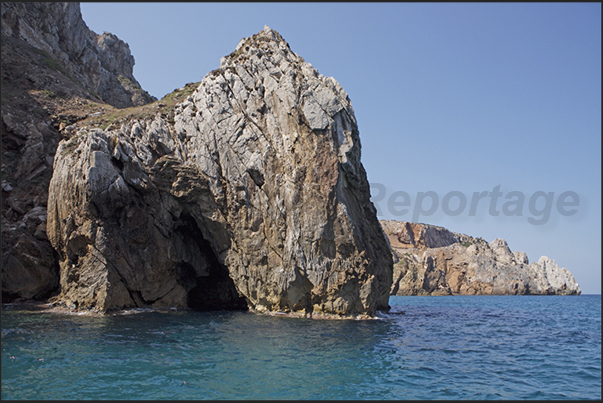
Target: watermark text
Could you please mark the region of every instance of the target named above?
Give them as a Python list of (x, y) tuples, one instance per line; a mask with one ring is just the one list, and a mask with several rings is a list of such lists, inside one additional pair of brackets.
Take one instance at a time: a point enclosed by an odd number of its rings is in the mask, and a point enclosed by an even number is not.
[(409, 193), (404, 191), (396, 191), (388, 194), (386, 187), (380, 183), (370, 183), (372, 197), (370, 198), (377, 210), (377, 215), (383, 215), (382, 207), (386, 207), (389, 214), (399, 217), (410, 214), (410, 221), (419, 222), (419, 218), (432, 216), (440, 209), (446, 216), (459, 216), (463, 214), (470, 216), (476, 216), (478, 209), (487, 210), (490, 216), (524, 216), (525, 212), (529, 224), (538, 225), (546, 224), (554, 211), (563, 216), (572, 216), (576, 214), (580, 205), (579, 195), (573, 191), (565, 191), (556, 196), (554, 192), (536, 191), (529, 196), (520, 191), (510, 191), (505, 194), (500, 190), (501, 185), (494, 186), (491, 191), (474, 192), (468, 197), (465, 193), (458, 191), (451, 191), (440, 197), (435, 191), (418, 191), (413, 200)]

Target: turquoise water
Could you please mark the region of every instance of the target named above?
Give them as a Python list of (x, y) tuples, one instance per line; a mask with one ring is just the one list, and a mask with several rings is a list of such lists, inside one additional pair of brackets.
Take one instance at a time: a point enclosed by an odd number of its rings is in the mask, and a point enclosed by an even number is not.
[(601, 295), (577, 296), (504, 296), (390, 297), (392, 311), (377, 320), (357, 321), (349, 320), (333, 321), (257, 315), (246, 312), (145, 312), (120, 316), (95, 317), (50, 313), (20, 313), (4, 305), (2, 315), (2, 399), (356, 399), (601, 399)]

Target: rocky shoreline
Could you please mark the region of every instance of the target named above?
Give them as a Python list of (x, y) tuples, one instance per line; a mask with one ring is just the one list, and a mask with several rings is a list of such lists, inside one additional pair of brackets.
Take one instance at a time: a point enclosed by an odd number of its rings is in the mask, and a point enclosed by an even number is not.
[(524, 294), (580, 294), (580, 290), (570, 273), (547, 258), (531, 264), (523, 253), (511, 253), (504, 241), (487, 242), (430, 225), (378, 221), (361, 157), (360, 135), (351, 101), (336, 79), (324, 76), (292, 50), (279, 33), (267, 27), (242, 41), (199, 83), (189, 83), (158, 100), (143, 91), (133, 75), (134, 59), (127, 44), (111, 33), (96, 34), (86, 26), (77, 3), (2, 3), (2, 301), (48, 301), (31, 305), (52, 312), (79, 312), (90, 315), (141, 309), (248, 310), (256, 313), (318, 318), (374, 318), (377, 311), (387, 311), (389, 295)]
[(579, 295), (582, 291), (570, 272), (566, 268), (561, 268), (550, 258), (543, 256), (536, 262), (530, 263), (525, 252), (512, 252), (504, 239), (497, 239), (489, 243), (482, 239), (452, 232), (444, 228), (431, 225), (397, 221), (380, 221), (388, 237), (394, 259), (394, 274), (391, 295)]
[[(26, 314), (37, 313), (44, 313), (96, 317), (131, 315), (148, 312), (164, 313), (177, 312), (191, 312), (195, 310), (188, 308), (164, 307), (149, 307), (115, 310), (108, 312), (101, 312), (97, 310), (85, 310), (69, 308), (62, 304), (45, 301), (26, 300), (2, 304), (1, 310)], [(261, 315), (294, 318), (301, 318), (319, 320), (377, 320), (381, 318), (378, 315), (380, 311), (377, 311), (375, 315), (370, 316), (365, 314), (353, 315), (343, 315), (323, 313), (311, 313), (272, 311), (259, 312), (249, 308), (247, 312)]]

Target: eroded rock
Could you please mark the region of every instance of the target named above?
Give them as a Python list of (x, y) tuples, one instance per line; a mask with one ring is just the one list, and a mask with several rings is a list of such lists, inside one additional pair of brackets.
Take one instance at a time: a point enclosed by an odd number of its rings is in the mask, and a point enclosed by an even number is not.
[(97, 34), (88, 29), (81, 16), (79, 3), (19, 3), (3, 2), (1, 6), (2, 63), (1, 76), (2, 106), (1, 111), (2, 151), (2, 289), (3, 301), (8, 302), (18, 299), (45, 298), (58, 288), (58, 261), (46, 235), (45, 221), (34, 224), (28, 215), (31, 210), (42, 209), (46, 215), (48, 190), (56, 148), (62, 137), (71, 137), (74, 123), (86, 118), (88, 114), (114, 109), (110, 105), (121, 107), (147, 104), (155, 99), (141, 89), (132, 75), (134, 60), (126, 43), (109, 33)]
[(541, 257), (538, 262), (529, 263), (526, 252), (512, 252), (504, 239), (496, 239), (488, 244), (485, 240), (451, 232), (444, 228), (425, 224), (383, 220), (381, 223), (391, 245), (394, 262), (393, 282), (391, 291), (392, 295), (490, 295), (549, 294), (572, 295), (580, 294), (581, 290), (568, 270), (560, 267), (551, 259), (545, 256)]
[(97, 34), (89, 29), (82, 18), (79, 2), (55, 2), (41, 3), (37, 2), (12, 3), (2, 3), (2, 29), (3, 41), (10, 38), (15, 38), (35, 48), (47, 57), (47, 64), (70, 75), (72, 79), (98, 95), (107, 103), (120, 108), (153, 102), (154, 98), (144, 91), (133, 75), (134, 58), (131, 54), (128, 44), (110, 33)]
[(192, 95), (170, 112), (146, 118), (133, 117), (124, 121), (119, 129), (85, 128), (58, 146), (48, 205), (47, 235), (60, 256), (61, 293), (57, 300), (79, 308), (93, 308), (103, 311), (137, 306), (188, 306), (196, 309), (249, 307), (259, 312), (278, 311), (309, 314), (372, 315), (379, 309), (387, 309), (392, 277), (392, 257), (369, 196), (369, 186), (360, 159), (360, 141), (355, 117), (348, 95), (333, 78), (323, 76), (294, 52), (276, 31), (266, 27), (262, 32), (241, 41), (234, 52), (221, 60), (221, 66), (204, 78)]

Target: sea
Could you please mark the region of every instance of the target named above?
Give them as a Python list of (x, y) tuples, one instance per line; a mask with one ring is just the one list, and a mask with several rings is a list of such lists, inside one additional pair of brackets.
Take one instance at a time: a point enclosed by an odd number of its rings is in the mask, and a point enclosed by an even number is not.
[(4, 304), (2, 312), (1, 400), (46, 399), (117, 400), (121, 399), (168, 400), (233, 400), (310, 399), (381, 400), (464, 399), (497, 400), (601, 399), (601, 295), (581, 295), (577, 296), (391, 296), (391, 310), (372, 320), (324, 320), (265, 315), (238, 311), (197, 312), (189, 311), (160, 312), (137, 310), (121, 315), (103, 317), (38, 311), (26, 311), (13, 304)]

